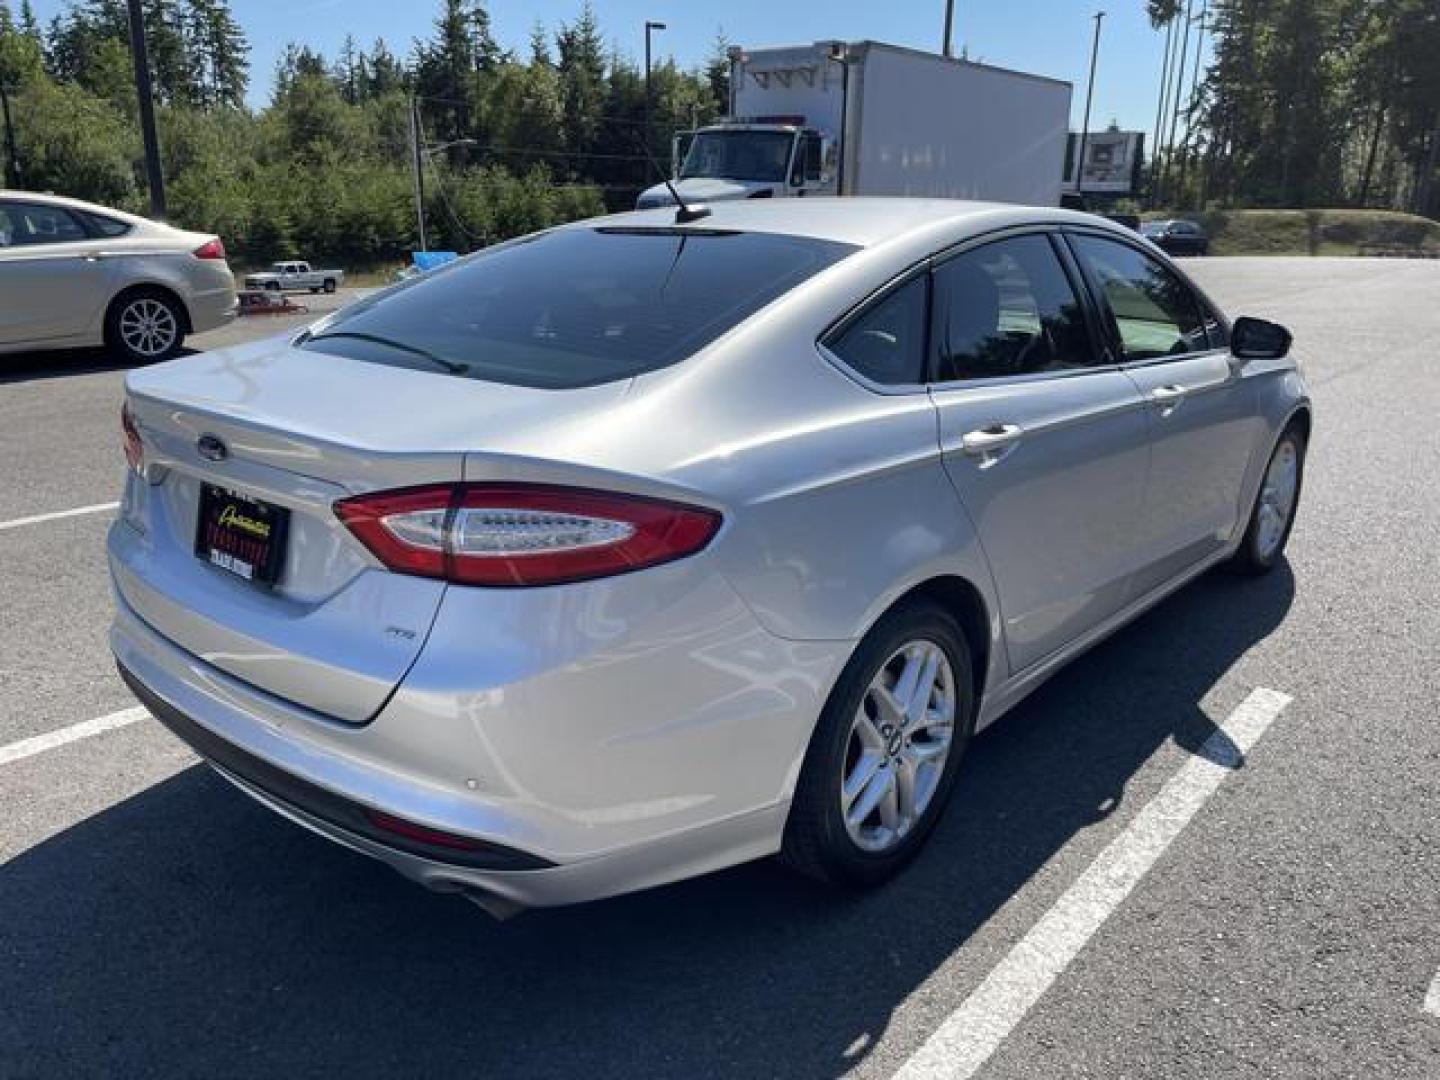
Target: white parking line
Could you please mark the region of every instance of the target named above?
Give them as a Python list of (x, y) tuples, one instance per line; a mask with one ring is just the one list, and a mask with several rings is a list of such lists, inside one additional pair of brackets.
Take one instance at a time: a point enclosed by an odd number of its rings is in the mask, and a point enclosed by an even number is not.
[(66, 518), (115, 510), (119, 507), (119, 502), (109, 502), (60, 511), (19, 518), (0, 522), (0, 531), (4, 531)]
[(126, 726), (149, 715), (145, 708), (136, 706), (90, 720), (80, 722), (61, 729), (25, 739), (0, 747), (0, 766), (36, 755), (63, 745)]
[(1424, 1010), (1440, 1018), (1440, 972), (1437, 973), (1430, 986), (1423, 1003)]
[(974, 1075), (1144, 876), (1275, 719), (1292, 699), (1281, 692), (1261, 688), (1253, 691), (1117, 837), (1105, 849), (895, 1075), (897, 1080), (965, 1079)]

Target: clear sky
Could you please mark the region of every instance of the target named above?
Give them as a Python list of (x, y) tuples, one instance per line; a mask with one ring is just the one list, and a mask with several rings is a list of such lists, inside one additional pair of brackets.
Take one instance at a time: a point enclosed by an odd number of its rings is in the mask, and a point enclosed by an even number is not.
[[(956, 0), (956, 47), (967, 46), (970, 58), (1072, 81), (1072, 125), (1078, 128), (1083, 111), (1094, 11), (1106, 9), (1091, 126), (1093, 131), (1116, 119), (1122, 127), (1149, 131), (1154, 125), (1163, 36), (1152, 31), (1144, 14), (1144, 0)], [(688, 67), (702, 63), (721, 29), (731, 42), (749, 47), (802, 43), (823, 39), (873, 39), (939, 51), (945, 0), (592, 0), (602, 30), (620, 50), (636, 58), (642, 57), (644, 20), (664, 21), (669, 29), (654, 36), (656, 52)], [(287, 41), (305, 43), (333, 58), (348, 31), (364, 44), (382, 35), (396, 53), (407, 53), (413, 38), (429, 34), (440, 0), (232, 0), (232, 8), (252, 43), (252, 104), (267, 101), (273, 68)], [(583, 0), (492, 0), (488, 5), (500, 44), (524, 52), (531, 28), (538, 19), (550, 30), (575, 17)], [(64, 0), (33, 0), (43, 22), (68, 6)]]

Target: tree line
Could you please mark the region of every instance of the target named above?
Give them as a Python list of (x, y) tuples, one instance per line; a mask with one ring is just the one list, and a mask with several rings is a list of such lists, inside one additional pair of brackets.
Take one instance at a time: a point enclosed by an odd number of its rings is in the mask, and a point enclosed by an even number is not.
[[(418, 242), (413, 200), (412, 97), (418, 107), (430, 247), (466, 251), (513, 235), (630, 204), (636, 192), (656, 180), (653, 159), (668, 167), (668, 132), (716, 118), (728, 99), (728, 66), (720, 38), (708, 66), (686, 72), (667, 59), (653, 65), (648, 115), (643, 70), (618, 47), (609, 46), (589, 3), (551, 32), (537, 22), (523, 55), (497, 44), (482, 0), (440, 0), (431, 32), (398, 52), (382, 39), (365, 46), (348, 37), (336, 57), (291, 44), (277, 65), (268, 103), (248, 108), (249, 45), (226, 0), (144, 0), (143, 7), (170, 216), (179, 225), (220, 234), (243, 262), (298, 256), (377, 264), (402, 259)], [(147, 204), (125, 0), (77, 0), (46, 26), (39, 25), (29, 4), (0, 0), (0, 82), (9, 92), (23, 187), (50, 190), (141, 212)]]
[[(1440, 3), (1435, 0), (1147, 0), (1151, 24), (1166, 33), (1166, 81), (1156, 130), (1167, 149), (1155, 157), (1155, 199), (1178, 206), (1375, 207), (1440, 216)], [(1207, 33), (1213, 45), (1213, 60), (1200, 73), (1196, 61)]]
[[(401, 259), (418, 241), (412, 200), (411, 99), (418, 101), (431, 246), (466, 250), (531, 229), (625, 205), (656, 177), (647, 155), (668, 166), (669, 133), (721, 115), (728, 97), (726, 47), (719, 37), (708, 63), (690, 72), (662, 60), (654, 68), (648, 111), (643, 69), (606, 37), (588, 3), (552, 30), (537, 24), (523, 49), (505, 49), (495, 40), (484, 0), (437, 0), (428, 33), (399, 48), (347, 39), (335, 57), (292, 44), (277, 65), (267, 103), (252, 109), (249, 45), (226, 0), (142, 0), (172, 220), (220, 235), (245, 262), (295, 255), (376, 263)], [(1164, 43), (1165, 61), (1149, 174), (1151, 203), (1178, 207), (1378, 207), (1440, 213), (1440, 0), (1142, 0)], [(125, 0), (78, 0), (43, 27), (27, 1), (0, 0), (0, 83), (10, 91), (23, 184), (138, 210), (146, 202)]]

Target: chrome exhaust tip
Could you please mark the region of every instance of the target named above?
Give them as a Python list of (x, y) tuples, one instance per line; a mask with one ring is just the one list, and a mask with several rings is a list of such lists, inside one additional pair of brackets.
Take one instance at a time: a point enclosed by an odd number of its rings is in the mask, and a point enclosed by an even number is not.
[(470, 886), (466, 886), (461, 889), (462, 895), (499, 922), (505, 922), (528, 909), (523, 905), (505, 897)]

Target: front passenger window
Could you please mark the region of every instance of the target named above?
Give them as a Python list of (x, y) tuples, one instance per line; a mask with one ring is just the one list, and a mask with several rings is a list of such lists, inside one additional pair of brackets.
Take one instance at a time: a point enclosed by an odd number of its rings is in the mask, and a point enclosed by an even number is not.
[(89, 238), (84, 229), (70, 212), (60, 207), (33, 203), (7, 202), (0, 214), (0, 232), (5, 238), (4, 246), (25, 246), (83, 241)]
[(1135, 361), (1202, 351), (1209, 347), (1200, 304), (1191, 289), (1165, 266), (1127, 244), (1083, 234), (1071, 237), (1078, 258), (1101, 292), (1114, 318), (1125, 361)]

